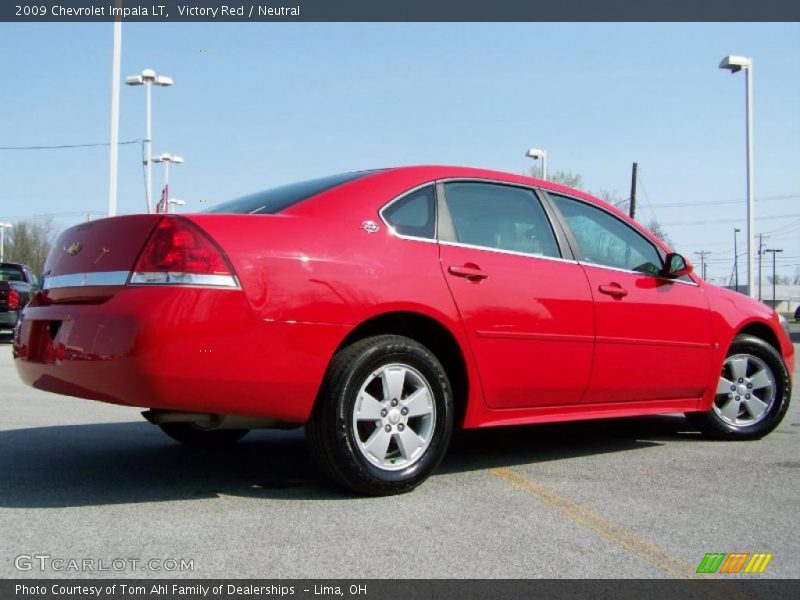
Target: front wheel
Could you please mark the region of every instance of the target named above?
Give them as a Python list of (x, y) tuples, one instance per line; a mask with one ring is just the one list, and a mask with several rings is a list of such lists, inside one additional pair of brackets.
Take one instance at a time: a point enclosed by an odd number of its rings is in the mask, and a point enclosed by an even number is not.
[(788, 409), (791, 392), (789, 375), (780, 354), (770, 345), (761, 339), (748, 335), (740, 335), (735, 338), (725, 359), (711, 410), (698, 413), (687, 413), (687, 418), (705, 434), (713, 438), (738, 440), (757, 439), (769, 433), (779, 425)]
[(393, 335), (382, 335), (361, 340), (342, 350), (333, 359), (312, 417), (306, 426), (306, 433), (312, 455), (323, 471), (339, 483), (356, 492), (369, 495), (388, 495), (409, 491), (424, 481), (439, 464), (447, 448), (453, 425), (453, 400), (448, 378), (438, 359), (427, 349), (412, 339)]

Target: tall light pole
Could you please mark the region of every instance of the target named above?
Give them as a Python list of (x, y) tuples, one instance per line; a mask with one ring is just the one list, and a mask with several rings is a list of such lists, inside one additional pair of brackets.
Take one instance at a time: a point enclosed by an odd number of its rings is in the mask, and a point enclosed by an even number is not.
[(772, 253), (773, 258), (772, 263), (772, 285), (773, 307), (774, 310), (777, 310), (776, 295), (776, 254), (784, 251), (781, 249), (766, 249), (765, 252)]
[[(119, 117), (119, 99), (120, 77), (121, 49), (122, 24), (121, 18), (117, 17), (114, 22), (113, 27), (112, 85), (111, 94), (111, 102), (109, 159), (108, 217), (116, 216), (117, 211), (118, 147)], [(120, 9), (121, 1), (117, 0), (116, 7)]]
[(182, 157), (173, 155), (166, 153), (162, 153), (162, 154), (152, 159), (152, 162), (163, 163), (164, 165), (164, 186), (162, 196), (163, 205), (159, 202), (158, 206), (162, 206), (163, 212), (168, 214), (169, 210), (169, 190), (168, 186), (169, 182), (169, 168), (170, 164), (182, 164), (184, 161)]
[(0, 262), (3, 262), (4, 258), (4, 250), (5, 234), (5, 230), (13, 227), (13, 225), (9, 223), (0, 223)]
[(144, 69), (141, 74), (125, 77), (125, 85), (137, 86), (144, 85), (146, 93), (146, 127), (145, 142), (146, 148), (144, 162), (146, 169), (146, 190), (147, 212), (152, 212), (152, 112), (151, 89), (153, 85), (164, 87), (173, 85), (173, 81), (171, 77), (157, 75), (153, 69)]
[(541, 159), (542, 163), (542, 179), (547, 181), (547, 152), (544, 150), (535, 148), (531, 148), (526, 152), (525, 156), (534, 160)]
[(741, 231), (740, 228), (734, 228), (734, 273), (735, 289), (738, 293), (739, 280), (738, 282), (738, 262), (737, 239), (737, 233)]
[(744, 57), (731, 55), (723, 58), (718, 68), (729, 70), (734, 74), (744, 69), (746, 78), (746, 137), (747, 157), (746, 161), (747, 177), (747, 240), (748, 262), (748, 293), (751, 297), (755, 297), (754, 275), (755, 271), (754, 238), (754, 172), (753, 129), (752, 59)]

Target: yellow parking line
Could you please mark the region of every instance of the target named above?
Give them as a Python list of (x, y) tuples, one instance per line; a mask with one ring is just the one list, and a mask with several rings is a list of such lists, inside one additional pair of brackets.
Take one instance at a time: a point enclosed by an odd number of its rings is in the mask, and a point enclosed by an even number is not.
[(575, 522), (593, 531), (601, 537), (627, 550), (642, 560), (657, 567), (672, 577), (684, 579), (699, 577), (694, 566), (637, 535), (631, 531), (614, 523), (585, 507), (556, 493), (550, 489), (528, 479), (509, 468), (490, 468), (490, 473), (504, 480), (513, 487), (530, 495), (560, 512)]
[(707, 596), (716, 600), (750, 600), (752, 597), (739, 588), (725, 581), (713, 579), (711, 575), (696, 573), (696, 566), (689, 563), (606, 518), (575, 502), (559, 495), (551, 489), (528, 479), (508, 467), (488, 469), (491, 474), (502, 479), (515, 488), (533, 497), (560, 512), (576, 523), (593, 531), (601, 537), (627, 550), (640, 559), (655, 566), (674, 578), (694, 580), (691, 585)]

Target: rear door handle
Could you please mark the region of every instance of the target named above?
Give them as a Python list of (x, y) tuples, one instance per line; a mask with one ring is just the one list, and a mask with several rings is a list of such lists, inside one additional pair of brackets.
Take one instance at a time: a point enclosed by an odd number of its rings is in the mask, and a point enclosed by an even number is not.
[(616, 298), (620, 298), (624, 297), (628, 295), (628, 291), (620, 286), (619, 284), (614, 283), (607, 285), (600, 285), (598, 289), (601, 293), (609, 295)]
[(477, 281), (488, 278), (488, 274), (480, 270), (480, 268), (475, 265), (465, 265), (463, 266), (450, 266), (448, 269), (449, 273), (456, 276), (466, 278), (472, 281)]

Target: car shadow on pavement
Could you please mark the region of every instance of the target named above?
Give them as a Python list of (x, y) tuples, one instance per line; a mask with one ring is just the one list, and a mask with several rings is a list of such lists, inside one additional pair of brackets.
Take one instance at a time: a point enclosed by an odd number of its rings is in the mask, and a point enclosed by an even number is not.
[[(115, 423), (54, 426), (0, 431), (0, 508), (50, 508), (214, 498), (222, 495), (291, 500), (339, 500), (354, 497), (324, 480), (309, 456), (302, 430), (253, 432), (233, 448), (214, 452), (188, 449), (169, 439), (148, 423)], [(440, 475), (520, 465), (598, 454), (640, 450), (659, 445), (659, 441), (695, 437), (681, 415), (637, 419), (556, 424), (461, 432), (455, 435), (449, 452), (438, 471)]]

